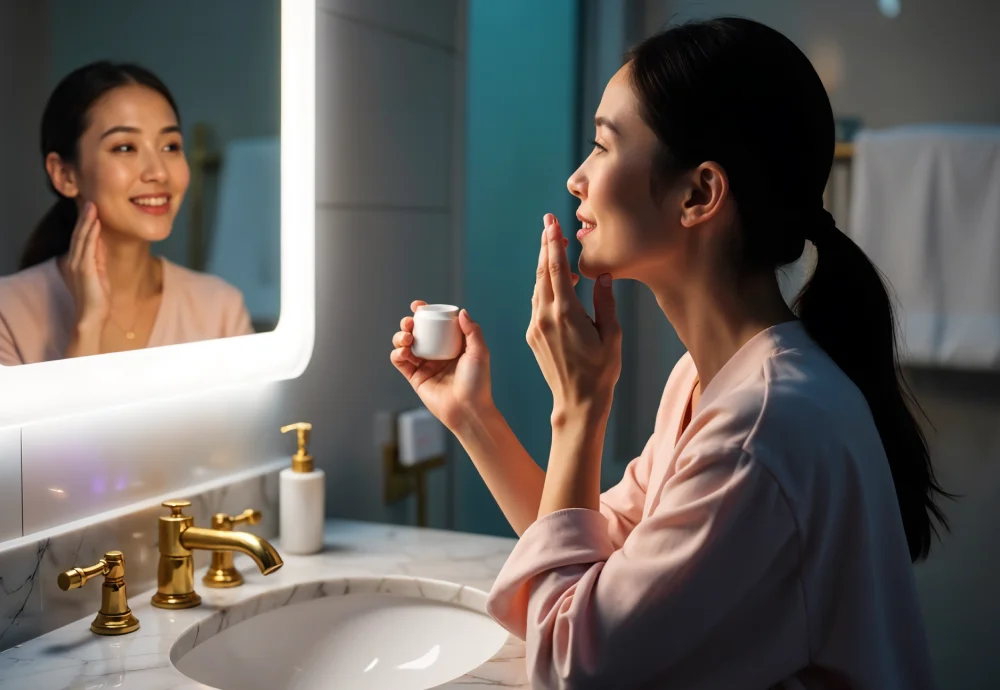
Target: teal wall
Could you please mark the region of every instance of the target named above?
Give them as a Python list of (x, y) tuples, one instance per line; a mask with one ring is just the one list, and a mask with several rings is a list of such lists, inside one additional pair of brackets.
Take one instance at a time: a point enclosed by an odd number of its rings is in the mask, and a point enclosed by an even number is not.
[[(551, 396), (524, 337), (531, 313), (530, 305), (544, 212), (555, 212), (569, 229), (575, 225), (576, 202), (564, 185), (578, 162), (581, 135), (577, 129), (579, 102), (579, 0), (470, 0), (468, 14), (466, 182), (466, 215), (463, 263), (464, 305), (483, 328), (492, 356), (493, 392), (497, 404), (532, 457), (544, 466), (549, 451)], [(456, 529), (506, 535), (514, 534), (470, 461), (463, 457), (456, 470)]]

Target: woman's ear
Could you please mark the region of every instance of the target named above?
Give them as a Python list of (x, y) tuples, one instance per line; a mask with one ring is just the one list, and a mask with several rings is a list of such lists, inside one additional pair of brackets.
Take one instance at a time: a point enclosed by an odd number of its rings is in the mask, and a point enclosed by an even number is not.
[(73, 166), (63, 161), (59, 155), (54, 152), (50, 152), (46, 157), (45, 162), (45, 166), (51, 182), (56, 191), (63, 196), (69, 198), (74, 198), (78, 196), (80, 192), (78, 186), (76, 172)]
[(728, 194), (729, 190), (728, 179), (723, 168), (716, 163), (710, 161), (701, 164), (685, 176), (684, 181), (686, 188), (682, 205), (681, 222), (684, 227), (692, 227), (712, 219), (719, 213)]

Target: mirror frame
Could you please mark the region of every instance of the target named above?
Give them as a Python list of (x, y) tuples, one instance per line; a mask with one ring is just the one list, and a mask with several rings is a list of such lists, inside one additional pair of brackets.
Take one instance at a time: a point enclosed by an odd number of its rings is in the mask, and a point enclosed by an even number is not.
[(74, 414), (108, 409), (154, 399), (181, 396), (295, 378), (304, 371), (313, 353), (315, 329), (315, 146), (316, 0), (281, 0), (280, 89), (280, 313), (277, 327), (272, 332), (34, 364), (0, 367), (0, 427), (28, 424)]

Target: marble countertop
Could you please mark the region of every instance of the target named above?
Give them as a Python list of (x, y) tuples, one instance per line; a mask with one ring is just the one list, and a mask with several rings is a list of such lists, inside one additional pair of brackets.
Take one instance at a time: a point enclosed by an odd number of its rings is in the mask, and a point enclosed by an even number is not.
[[(217, 633), (221, 620), (234, 624), (224, 613), (239, 603), (275, 590), (291, 590), (296, 600), (323, 596), (323, 587), (294, 587), (300, 583), (388, 576), (436, 579), (488, 591), (516, 542), (512, 539), (437, 530), (337, 520), (327, 522), (324, 551), (312, 556), (282, 555), (286, 565), (268, 577), (261, 576), (250, 560), (241, 555), (235, 560), (245, 578), (245, 585), (232, 589), (207, 589), (199, 583), (203, 571), (196, 572), (196, 589), (204, 600), (199, 608), (169, 611), (150, 606), (151, 591), (129, 593), (130, 606), (142, 625), (138, 631), (119, 637), (102, 637), (89, 632), (92, 615), (0, 653), (0, 688), (34, 690), (121, 688), (127, 690), (152, 690), (209, 688), (184, 676), (170, 662), (170, 649), (193, 626), (212, 626)], [(523, 643), (512, 636), (495, 657), (477, 669), (440, 688), (487, 687), (528, 688)], [(99, 607), (100, 597), (94, 587), (93, 612)], [(273, 544), (281, 552), (280, 539)]]

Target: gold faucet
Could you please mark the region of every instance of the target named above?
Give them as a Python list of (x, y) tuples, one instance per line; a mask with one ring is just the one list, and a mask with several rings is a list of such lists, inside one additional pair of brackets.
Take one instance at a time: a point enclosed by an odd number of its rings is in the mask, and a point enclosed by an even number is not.
[(93, 632), (100, 635), (120, 635), (132, 632), (139, 628), (139, 622), (130, 610), (127, 599), (124, 578), (124, 557), (121, 551), (107, 551), (103, 558), (95, 565), (83, 568), (77, 567), (59, 574), (57, 582), (60, 589), (67, 591), (83, 587), (92, 578), (102, 574), (105, 578), (102, 588), (101, 607), (90, 628)]
[[(211, 588), (224, 588), (240, 586), (243, 582), (243, 577), (234, 565), (233, 554), (232, 550), (213, 550), (211, 564), (202, 581), (205, 586)], [(212, 519), (212, 528), (221, 531), (232, 531), (235, 525), (246, 523), (252, 525), (258, 524), (262, 517), (260, 511), (249, 509), (234, 517), (224, 513), (216, 513)]]
[(239, 551), (248, 554), (256, 563), (262, 574), (267, 575), (275, 571), (283, 565), (283, 561), (271, 544), (256, 535), (228, 530), (199, 528), (193, 526), (193, 517), (183, 514), (183, 509), (192, 505), (186, 500), (168, 500), (161, 504), (171, 510), (171, 515), (159, 517), (159, 548), (160, 554), (157, 574), (158, 588), (152, 599), (153, 606), (170, 609), (180, 609), (198, 606), (202, 599), (194, 590), (194, 570), (192, 552), (196, 550)]

